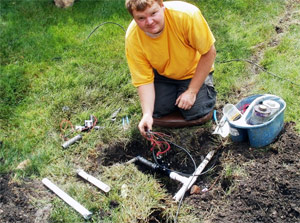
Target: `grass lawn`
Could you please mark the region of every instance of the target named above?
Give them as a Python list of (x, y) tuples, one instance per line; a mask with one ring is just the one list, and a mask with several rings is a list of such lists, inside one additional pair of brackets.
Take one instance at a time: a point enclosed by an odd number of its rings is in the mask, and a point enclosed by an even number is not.
[[(164, 210), (165, 221), (174, 221), (177, 206), (170, 201), (170, 197), (163, 187), (153, 178), (143, 174), (132, 165), (118, 165), (94, 168), (91, 157), (97, 157), (98, 148), (105, 149), (120, 143), (125, 145), (133, 140), (142, 140), (136, 127), (141, 116), (141, 110), (136, 90), (132, 85), (124, 51), (124, 31), (121, 27), (127, 28), (131, 19), (124, 6), (124, 0), (79, 0), (70, 8), (64, 9), (58, 8), (49, 0), (29, 1), (1, 0), (0, 5), (0, 139), (0, 174), (11, 174), (13, 181), (21, 181), (25, 179), (40, 180), (45, 177), (49, 177), (71, 195), (93, 212), (92, 222), (133, 222), (137, 219), (146, 223), (150, 214), (156, 209)], [(239, 102), (235, 92), (243, 92), (244, 96), (255, 94), (270, 93), (282, 97), (286, 102), (285, 121), (292, 121), (296, 123), (296, 129), (300, 134), (300, 57), (300, 40), (299, 15), (300, 5), (294, 5), (293, 10), (281, 28), (279, 20), (285, 16), (286, 6), (292, 1), (276, 0), (230, 0), (224, 1), (212, 0), (204, 1), (188, 0), (200, 8), (208, 22), (216, 38), (217, 57), (215, 77), (219, 105)], [(77, 144), (68, 149), (62, 149), (63, 136), (72, 137), (76, 135), (69, 126), (61, 126), (62, 120), (68, 120), (74, 125), (82, 125), (92, 115), (96, 116), (101, 130), (83, 134), (83, 139)], [(114, 188), (107, 196), (73, 177), (77, 168), (91, 170)], [(83, 218), (59, 199), (52, 199), (53, 207), (50, 218), (51, 222), (84, 222)], [(199, 222), (188, 206), (183, 205), (179, 218), (182, 222)], [(253, 60), (268, 71), (253, 72), (253, 66), (244, 61), (221, 63), (232, 59), (246, 59)], [(117, 201), (120, 205), (111, 211), (110, 216), (102, 216), (97, 209), (110, 210), (110, 200)], [(133, 193), (125, 197), (120, 196), (121, 185), (129, 185)], [(129, 116), (130, 126), (126, 131), (122, 126), (122, 118)], [(24, 169), (15, 168), (25, 160), (30, 160)], [(111, 121), (111, 116), (117, 109), (121, 109), (115, 121)], [(99, 25), (106, 22), (113, 22), (119, 24), (107, 23), (102, 25), (88, 38), (89, 34)], [(276, 76), (267, 73), (272, 71)]]

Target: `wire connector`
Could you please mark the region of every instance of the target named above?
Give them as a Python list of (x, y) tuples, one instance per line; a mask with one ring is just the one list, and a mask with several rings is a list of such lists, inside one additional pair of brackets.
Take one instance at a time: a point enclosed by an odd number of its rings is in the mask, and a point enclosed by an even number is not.
[(98, 120), (95, 116), (91, 115), (90, 114), (90, 118), (89, 120), (85, 120), (84, 125), (85, 126), (78, 126), (80, 125), (75, 126), (75, 130), (77, 130), (81, 132), (84, 131), (89, 131), (93, 129), (98, 130), (102, 128), (100, 126), (96, 126), (96, 124), (98, 121)]

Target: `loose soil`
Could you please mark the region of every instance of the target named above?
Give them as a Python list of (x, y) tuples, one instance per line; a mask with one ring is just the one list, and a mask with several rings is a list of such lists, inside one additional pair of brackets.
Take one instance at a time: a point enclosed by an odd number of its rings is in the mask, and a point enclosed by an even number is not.
[[(193, 194), (187, 193), (183, 201), (184, 205), (193, 206), (193, 213), (205, 222), (266, 222), (300, 222), (300, 136), (294, 130), (294, 123), (285, 123), (283, 130), (277, 138), (274, 143), (264, 148), (258, 149), (251, 148), (248, 143), (234, 143), (230, 141), (221, 141), (219, 137), (211, 134), (210, 128), (204, 127), (199, 127), (190, 131), (182, 130), (180, 134), (171, 134), (172, 130), (167, 130), (171, 136), (170, 141), (175, 142), (179, 145), (185, 145), (198, 165), (210, 150), (218, 150), (206, 168), (211, 170), (199, 177), (195, 184), (200, 187), (200, 193)], [(43, 207), (34, 204), (40, 197), (46, 197), (50, 195), (41, 183), (26, 179), (21, 183), (10, 183), (10, 175), (2, 175), (0, 179), (0, 222), (47, 222), (52, 205)], [(126, 145), (115, 145), (101, 152), (102, 154), (98, 161), (98, 165), (111, 165), (121, 162), (125, 162), (139, 155), (154, 163), (149, 141), (141, 138)], [(170, 168), (188, 173), (193, 172), (193, 165), (187, 154), (173, 144), (170, 152), (163, 154), (160, 163)], [(182, 185), (171, 180), (163, 174), (154, 174), (141, 164), (136, 163), (138, 168), (148, 174), (153, 174), (166, 188), (172, 197)], [(208, 192), (201, 192), (204, 188)]]
[(11, 182), (11, 177), (8, 173), (4, 175), (0, 175), (0, 222), (3, 223), (9, 222), (12, 223), (41, 223), (48, 222), (47, 220), (50, 214), (51, 204), (48, 204), (43, 207), (38, 202), (41, 198), (45, 198), (49, 197), (49, 194), (41, 184), (39, 181), (33, 181), (28, 179), (24, 179), (22, 183)]
[[(300, 193), (300, 138), (293, 130), (293, 123), (288, 123), (279, 137), (276, 142), (269, 147), (264, 149), (253, 149), (247, 144), (234, 144), (225, 146), (219, 159), (220, 166), (216, 172), (216, 177), (217, 182), (213, 188), (207, 193), (192, 195), (187, 198), (186, 202), (195, 206), (198, 214), (202, 216), (209, 222), (300, 222)], [(224, 164), (230, 165), (234, 167), (241, 167), (244, 174), (239, 173), (228, 174), (224, 173)], [(211, 185), (204, 177), (204, 185)], [(199, 182), (200, 188), (203, 183)]]

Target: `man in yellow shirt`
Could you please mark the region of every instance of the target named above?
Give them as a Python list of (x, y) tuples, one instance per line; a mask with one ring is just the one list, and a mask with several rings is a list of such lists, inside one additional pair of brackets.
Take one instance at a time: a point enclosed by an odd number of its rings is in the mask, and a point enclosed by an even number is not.
[(196, 7), (186, 2), (174, 1), (163, 2), (162, 0), (126, 0), (125, 4), (128, 11), (133, 16), (133, 20), (127, 30), (125, 43), (126, 55), (132, 79), (133, 85), (137, 87), (142, 109), (143, 116), (139, 124), (139, 129), (142, 135), (146, 136), (146, 132), (152, 129), (153, 122), (153, 118), (159, 118), (172, 112), (178, 108), (186, 120), (194, 120), (203, 117), (213, 110), (216, 99), (216, 93), (214, 89), (212, 81), (213, 65), (216, 55), (216, 51), (214, 45), (215, 39), (199, 9)]

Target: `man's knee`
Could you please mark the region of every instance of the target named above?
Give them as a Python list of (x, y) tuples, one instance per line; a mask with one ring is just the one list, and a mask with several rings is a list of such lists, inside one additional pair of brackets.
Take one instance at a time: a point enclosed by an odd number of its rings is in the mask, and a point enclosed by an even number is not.
[(175, 104), (176, 100), (176, 87), (172, 85), (168, 84), (160, 83), (156, 83), (155, 86), (155, 99), (154, 108), (153, 117), (158, 118), (162, 116), (166, 115), (174, 111), (176, 108)]
[(174, 103), (170, 103), (170, 101), (168, 101), (164, 103), (163, 104), (161, 100), (159, 103), (156, 100), (154, 107), (153, 117), (155, 118), (159, 118), (172, 112), (176, 110), (175, 101)]

